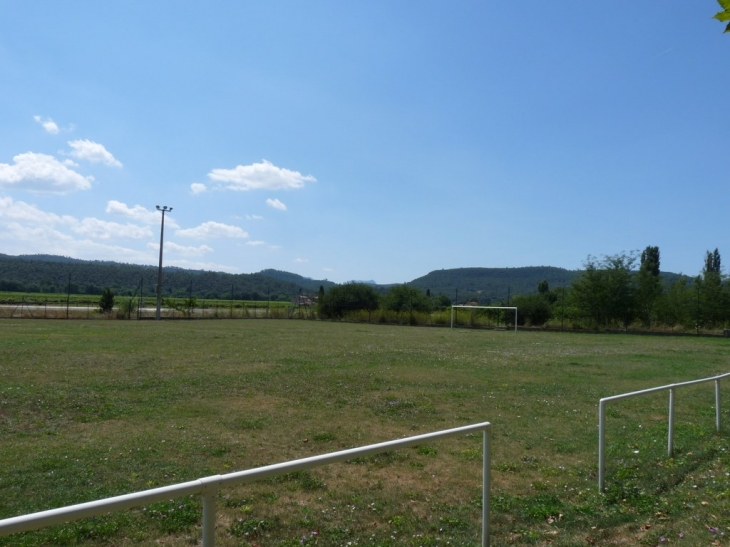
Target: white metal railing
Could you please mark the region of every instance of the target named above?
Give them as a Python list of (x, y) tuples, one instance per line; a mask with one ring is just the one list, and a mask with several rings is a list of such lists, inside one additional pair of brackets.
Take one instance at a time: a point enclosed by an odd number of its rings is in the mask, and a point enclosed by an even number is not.
[(730, 376), (730, 372), (712, 377), (667, 385), (608, 397), (600, 399), (599, 404), (599, 453), (598, 474), (599, 490), (603, 492), (605, 483), (605, 409), (608, 402), (639, 396), (662, 391), (669, 391), (668, 430), (668, 442), (667, 447), (668, 457), (672, 457), (674, 440), (674, 417), (675, 397), (674, 392), (676, 388), (692, 385), (711, 382), (715, 382), (715, 391), (716, 429), (719, 433), (721, 429), (721, 412), (720, 379)]
[(202, 542), (203, 547), (213, 547), (216, 516), (215, 501), (217, 490), (222, 487), (248, 483), (261, 479), (304, 469), (309, 469), (332, 463), (344, 461), (356, 457), (381, 453), (392, 449), (420, 444), (424, 442), (483, 431), (482, 508), (482, 547), (489, 547), (490, 466), (490, 422), (476, 424), (360, 447), (222, 475), (215, 475), (192, 481), (104, 499), (0, 520), (0, 537), (20, 532), (35, 530), (56, 524), (116, 512), (151, 503), (194, 494), (201, 494), (203, 499)]

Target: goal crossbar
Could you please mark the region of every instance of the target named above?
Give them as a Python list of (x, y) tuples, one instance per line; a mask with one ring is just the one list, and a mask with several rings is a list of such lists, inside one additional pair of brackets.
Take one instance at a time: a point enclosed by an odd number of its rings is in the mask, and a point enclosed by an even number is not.
[(451, 328), (454, 328), (455, 313), (455, 309), (461, 308), (462, 309), (484, 309), (507, 310), (514, 310), (514, 330), (517, 334), (517, 307), (493, 306), (482, 306), (460, 305), (451, 305)]

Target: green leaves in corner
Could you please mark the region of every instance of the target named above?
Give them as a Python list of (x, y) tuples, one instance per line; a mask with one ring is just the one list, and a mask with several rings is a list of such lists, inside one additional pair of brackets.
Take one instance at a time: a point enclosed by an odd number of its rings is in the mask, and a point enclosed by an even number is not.
[[(718, 2), (723, 9), (724, 10), (717, 13), (712, 17), (722, 22), (730, 21), (730, 0), (718, 0)], [(724, 32), (726, 33), (730, 32), (730, 24), (729, 22)]]

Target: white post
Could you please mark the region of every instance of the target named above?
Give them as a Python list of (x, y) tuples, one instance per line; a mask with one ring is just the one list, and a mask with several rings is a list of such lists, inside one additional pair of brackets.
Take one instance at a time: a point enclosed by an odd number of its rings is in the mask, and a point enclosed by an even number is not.
[(668, 429), (668, 446), (667, 444), (668, 457), (672, 458), (673, 452), (674, 428), (674, 414), (675, 400), (674, 389), (669, 388), (669, 406)]
[(716, 409), (716, 431), (719, 433), (721, 430), (721, 402), (720, 385), (720, 381), (718, 378), (715, 382), (715, 387)]
[(486, 429), (483, 432), (483, 465), (482, 520), (482, 547), (489, 547), (490, 539), (489, 527), (490, 519), (490, 505), (491, 501), (490, 490), (490, 484), (491, 480), (490, 473), (490, 430)]
[(453, 330), (454, 326), (454, 308), (452, 305), (451, 310), (451, 327)]
[(218, 492), (218, 488), (222, 483), (222, 479), (221, 475), (214, 475), (200, 480), (203, 485), (203, 489), (201, 493), (203, 500), (203, 539), (202, 543), (203, 547), (215, 547), (215, 497)]
[(605, 401), (601, 400), (599, 403), (599, 464), (598, 474), (599, 492), (603, 492), (605, 483), (605, 408)]
[(204, 493), (202, 497), (203, 503), (202, 541), (202, 547), (214, 547), (215, 543), (215, 534), (216, 512), (215, 504), (216, 490), (211, 488)]

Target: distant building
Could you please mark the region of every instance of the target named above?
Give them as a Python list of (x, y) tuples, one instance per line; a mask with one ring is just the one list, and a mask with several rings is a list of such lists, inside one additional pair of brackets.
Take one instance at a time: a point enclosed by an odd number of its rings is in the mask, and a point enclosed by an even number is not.
[(308, 307), (312, 306), (316, 303), (316, 299), (306, 295), (300, 295), (292, 300), (292, 305), (297, 306), (301, 306)]

